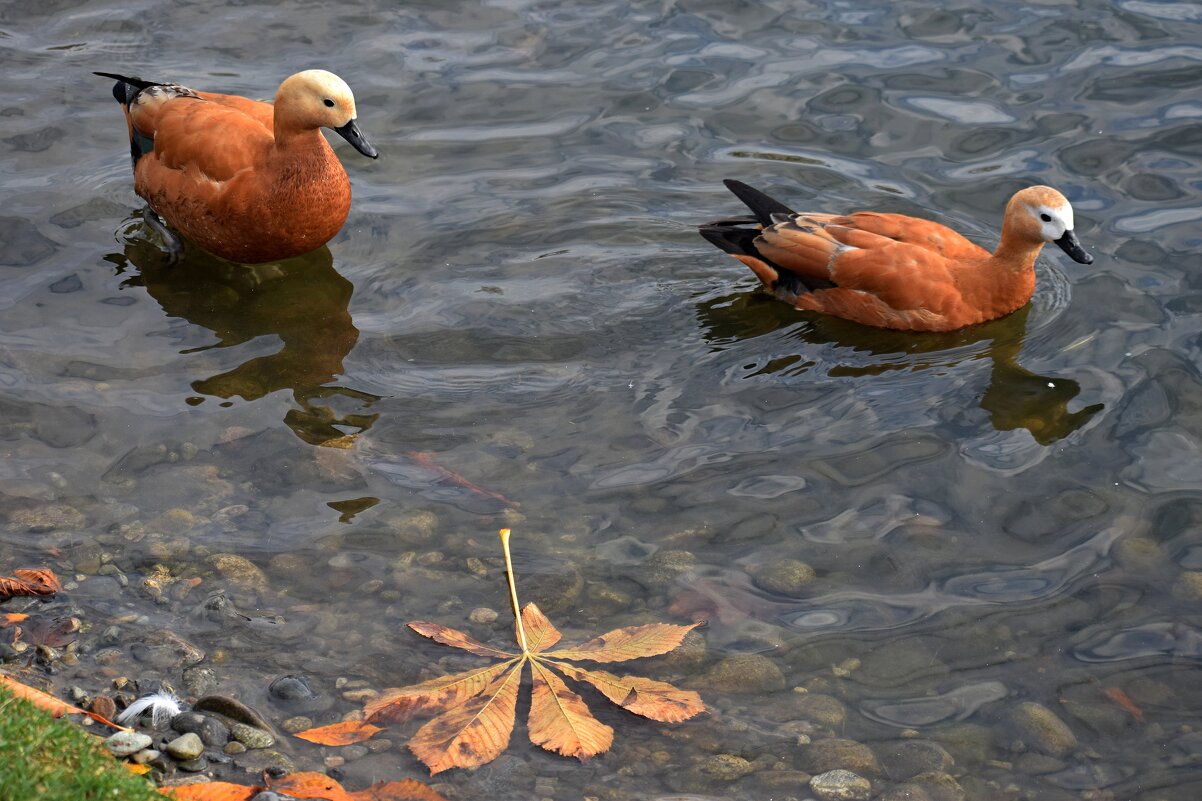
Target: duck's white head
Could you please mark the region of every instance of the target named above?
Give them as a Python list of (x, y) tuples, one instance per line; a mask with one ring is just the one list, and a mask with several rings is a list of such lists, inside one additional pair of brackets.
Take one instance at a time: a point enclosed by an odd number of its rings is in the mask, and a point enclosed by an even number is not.
[(1048, 186), (1031, 186), (1015, 194), (1008, 205), (1006, 217), (1018, 217), (1010, 221), (1026, 235), (1044, 242), (1055, 243), (1078, 263), (1091, 264), (1094, 258), (1084, 250), (1074, 232), (1074, 215), (1071, 203), (1058, 191)]
[(360, 153), (374, 159), (378, 157), (378, 152), (369, 142), (358, 127), (355, 101), (351, 88), (338, 76), (325, 70), (314, 69), (300, 72), (289, 77), (281, 85), (275, 97), (277, 128), (281, 116), (291, 125), (300, 129), (326, 127), (336, 132), (353, 145)]

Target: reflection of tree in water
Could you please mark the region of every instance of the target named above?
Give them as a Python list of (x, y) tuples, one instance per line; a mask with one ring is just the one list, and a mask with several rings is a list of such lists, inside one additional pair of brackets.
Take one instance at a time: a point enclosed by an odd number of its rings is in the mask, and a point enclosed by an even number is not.
[(379, 415), (362, 413), (379, 397), (345, 387), (327, 385), (343, 372), (343, 360), (356, 343), (359, 334), (347, 309), (354, 287), (333, 268), (331, 252), (326, 247), (288, 261), (258, 265), (242, 265), (225, 262), (187, 244), (182, 254), (171, 257), (145, 240), (130, 237), (126, 243), (124, 256), (109, 257), (117, 263), (131, 262), (139, 272), (125, 281), (124, 286), (142, 286), (170, 314), (215, 332), (219, 342), (190, 352), (237, 346), (260, 337), (277, 336), (284, 344), (278, 352), (249, 359), (231, 370), (192, 382), (192, 388), (200, 394), (226, 399), (237, 396), (251, 401), (282, 389), (290, 389), (298, 406), (287, 412), (284, 422), (303, 440), (312, 444), (344, 445), (349, 437), (368, 429)]
[[(1024, 340), (1030, 303), (1005, 318), (949, 333), (911, 333), (872, 328), (834, 317), (798, 312), (785, 304), (752, 291), (705, 301), (698, 305), (698, 315), (706, 330), (707, 341), (714, 344), (746, 340), (791, 326), (790, 336), (813, 345), (836, 344), (861, 355), (854, 364), (834, 364), (825, 371), (832, 376), (878, 375), (892, 371), (952, 367), (960, 362), (988, 358), (992, 364), (990, 383), (979, 403), (997, 431), (1025, 428), (1040, 445), (1047, 445), (1076, 431), (1104, 407), (1098, 403), (1070, 413), (1067, 406), (1081, 391), (1075, 380), (1036, 375), (1017, 362)], [(777, 357), (766, 364), (755, 374), (776, 373), (797, 374), (813, 368), (817, 363), (801, 349), (797, 353)], [(801, 318), (806, 325), (796, 325)]]

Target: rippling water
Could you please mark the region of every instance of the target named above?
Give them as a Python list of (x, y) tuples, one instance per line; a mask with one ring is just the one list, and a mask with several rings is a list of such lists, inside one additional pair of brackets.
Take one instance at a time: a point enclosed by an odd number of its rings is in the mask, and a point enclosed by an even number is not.
[[(444, 653), (401, 630), (407, 619), (431, 618), (501, 642), (508, 635), (495, 529), (513, 525), (522, 591), (576, 637), (628, 623), (707, 616), (704, 659), (638, 667), (702, 691), (713, 714), (671, 729), (602, 712), (620, 731), (615, 753), (579, 767), (515, 744), (493, 767), (446, 778), (462, 799), (501, 793), (645, 798), (684, 792), (736, 798), (808, 793), (770, 784), (772, 769), (813, 770), (786, 711), (797, 687), (839, 698), (849, 711), (835, 733), (884, 750), (908, 729), (947, 746), (969, 798), (1194, 799), (1202, 782), (1198, 666), (1202, 651), (1202, 396), (1198, 217), (1202, 217), (1202, 5), (1170, 2), (1065, 3), (617, 2), (240, 3), (217, 9), (208, 4), (94, 1), (0, 6), (0, 44), (8, 78), (0, 88), (0, 239), (1, 569), (47, 564), (73, 581), (64, 601), (98, 631), (119, 624), (120, 672), (180, 680), (181, 663), (151, 659), (137, 646), (165, 627), (205, 650), (224, 691), (269, 709), (264, 687), (280, 673), (303, 673), (330, 695), (341, 677), (384, 688), (414, 681)], [(355, 187), (351, 220), (329, 248), (285, 264), (237, 268), (192, 251), (172, 265), (138, 215), (120, 114), (96, 68), (266, 97), (287, 73), (316, 65), (338, 71), (356, 91), (361, 125), (383, 155), (371, 163), (336, 142)], [(760, 185), (796, 208), (839, 211), (868, 208), (930, 215), (992, 245), (1007, 196), (1027, 183), (1051, 183), (1072, 199), (1091, 267), (1047, 253), (1033, 304), (1008, 318), (952, 335), (900, 335), (801, 314), (759, 293), (752, 275), (697, 237), (694, 224), (739, 211), (722, 177)], [(1011, 726), (1012, 710), (1030, 700), (1057, 712), (1080, 741), (1076, 751), (1039, 761)], [(713, 689), (713, 666), (754, 652), (784, 673), (784, 686), (747, 694)], [(409, 753), (396, 749), (347, 764), (350, 781), (419, 774)], [(751, 773), (733, 784), (698, 767), (715, 752), (749, 759)], [(190, 594), (147, 589), (158, 565), (203, 582)], [(790, 559), (813, 567), (814, 579), (787, 590), (764, 575)], [(59, 682), (98, 683), (88, 648)], [(263, 575), (221, 575), (219, 553), (246, 557)], [(223, 590), (246, 616), (214, 618), (204, 599)], [(466, 622), (477, 605), (503, 613), (493, 626)], [(285, 746), (298, 763), (321, 764), (318, 748)]]

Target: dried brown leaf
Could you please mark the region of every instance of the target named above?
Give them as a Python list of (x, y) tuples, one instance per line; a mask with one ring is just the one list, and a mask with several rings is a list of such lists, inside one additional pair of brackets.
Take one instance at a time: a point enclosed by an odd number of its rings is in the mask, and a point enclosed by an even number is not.
[(685, 626), (659, 623), (620, 628), (601, 635), (578, 646), (557, 651), (547, 652), (544, 656), (575, 661), (582, 659), (605, 663), (619, 662), (663, 654), (673, 650), (679, 646), (686, 634), (699, 624)]
[(208, 782), (204, 783), (160, 788), (159, 792), (164, 795), (177, 801), (248, 801), (264, 789), (258, 786), (241, 785), (227, 782)]
[(475, 768), (496, 758), (507, 746), (515, 723), (517, 698), (522, 666), (525, 660), (520, 660), (515, 667), (489, 685), (484, 692), (438, 716), (422, 726), (410, 741), (409, 748), (430, 770), (432, 775), (454, 767)]
[(379, 727), (360, 721), (352, 720), (310, 729), (296, 733), (295, 737), (319, 744), (331, 746), (340, 746), (353, 744), (370, 738), (383, 729)]
[(461, 649), (482, 656), (506, 659), (517, 655), (479, 642), (462, 632), (436, 623), (421, 621), (415, 621), (408, 624), (409, 628), (419, 634), (442, 644)]
[(63, 590), (62, 586), (56, 575), (50, 569), (19, 569), (13, 571), (13, 577), (0, 577), (0, 601), (17, 596), (49, 596)]
[(115, 729), (129, 730), (96, 713), (78, 708), (42, 691), (33, 688), (7, 676), (0, 674), (0, 684), (16, 696), (22, 698), (56, 718), (69, 714), (85, 714), (97, 721)]
[(484, 691), (497, 676), (513, 665), (517, 657), (507, 661), (464, 672), (440, 677), (407, 687), (385, 690), (380, 696), (367, 702), (365, 709), (365, 721), (369, 723), (391, 723), (402, 722), (419, 713), (433, 709), (444, 709), (455, 705)]
[(613, 729), (594, 718), (581, 698), (568, 688), (566, 684), (545, 665), (534, 659), (531, 663), (533, 682), (533, 690), (528, 722), (529, 735), (532, 742), (547, 750), (584, 761), (609, 749), (613, 741)]
[(522, 619), (528, 648), (531, 653), (538, 653), (553, 646), (561, 639), (562, 635), (534, 603), (528, 603), (522, 610)]
[(705, 705), (697, 692), (680, 689), (668, 683), (636, 676), (619, 676), (605, 671), (584, 669), (567, 663), (553, 662), (554, 667), (573, 679), (591, 684), (611, 701), (633, 713), (662, 722), (674, 723), (684, 721), (705, 711)]
[(355, 801), (446, 801), (445, 797), (441, 795), (429, 787), (414, 779), (405, 779), (400, 781), (380, 782), (360, 791), (351, 793), (351, 798)]
[(270, 790), (296, 798), (307, 799), (320, 799), (324, 801), (354, 801), (351, 795), (335, 780), (324, 774), (315, 772), (296, 772), (276, 779), (268, 778), (266, 782)]

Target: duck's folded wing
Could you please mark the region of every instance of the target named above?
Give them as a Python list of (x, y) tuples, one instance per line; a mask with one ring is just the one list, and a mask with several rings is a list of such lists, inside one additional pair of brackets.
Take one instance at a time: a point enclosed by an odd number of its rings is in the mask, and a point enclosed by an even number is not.
[(273, 131), (274, 107), (270, 102), (255, 100), (241, 96), (204, 92), (199, 92), (200, 97), (211, 102), (225, 106), (245, 114), (260, 123), (269, 131)]
[(947, 226), (932, 221), (899, 214), (871, 212), (857, 212), (849, 215), (805, 214), (798, 215), (830, 228), (836, 227), (871, 234), (891, 240), (921, 247), (935, 252), (949, 259), (986, 259), (992, 254)]
[(131, 109), (131, 120), (135, 128), (153, 140), (153, 159), (140, 169), (173, 170), (187, 172), (196, 181), (225, 182), (241, 172), (263, 163), (274, 143), (273, 135), (257, 120), (233, 108), (199, 98), (177, 98), (168, 102)]

